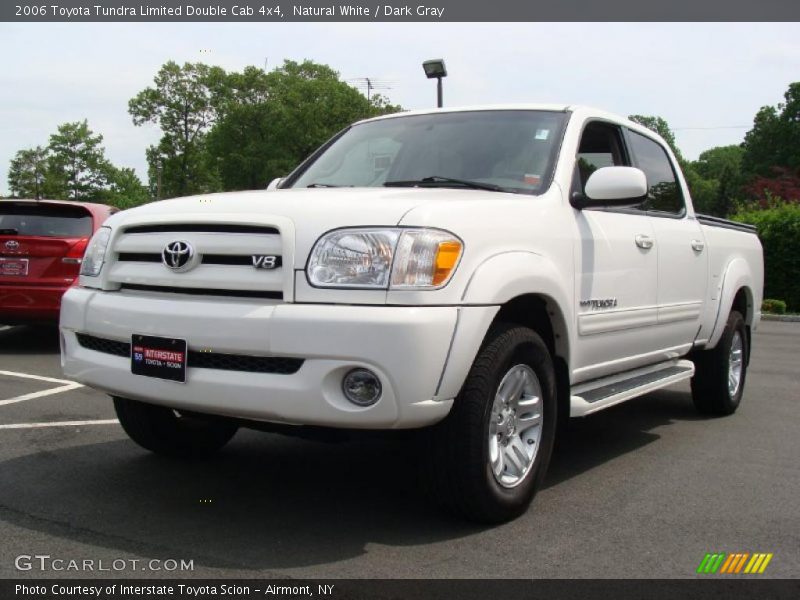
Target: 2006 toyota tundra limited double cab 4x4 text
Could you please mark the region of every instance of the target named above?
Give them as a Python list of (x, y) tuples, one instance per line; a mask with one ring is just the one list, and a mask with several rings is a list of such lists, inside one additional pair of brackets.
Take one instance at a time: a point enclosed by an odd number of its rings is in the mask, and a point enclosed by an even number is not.
[(124, 431), (143, 448), (167, 455), (206, 455), (227, 443), (240, 425), (300, 431), (312, 426), (347, 429), (423, 429), (425, 470), (432, 490), (447, 505), (473, 520), (503, 521), (523, 513), (544, 477), (559, 424), (567, 417), (584, 416), (674, 383), (690, 379), (695, 406), (704, 414), (733, 414), (742, 399), (753, 329), (759, 324), (763, 274), (761, 246), (751, 227), (695, 214), (684, 178), (669, 147), (654, 133), (626, 119), (592, 109), (567, 106), (513, 106), (403, 113), (360, 122), (339, 133), (284, 179), (261, 191), (214, 194), (159, 202), (114, 215), (92, 239), (83, 260), (80, 284), (65, 295), (61, 315), (62, 363), (68, 377), (111, 394)]

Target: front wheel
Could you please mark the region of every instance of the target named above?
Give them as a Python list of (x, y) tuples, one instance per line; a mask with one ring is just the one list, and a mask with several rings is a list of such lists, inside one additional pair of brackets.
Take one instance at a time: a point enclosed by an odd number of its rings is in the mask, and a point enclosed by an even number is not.
[(733, 414), (737, 409), (741, 401), (747, 372), (748, 340), (744, 319), (738, 311), (731, 311), (721, 338), (714, 349), (699, 352), (692, 357), (696, 370), (691, 385), (693, 401), (696, 408), (702, 414), (723, 416)]
[(177, 411), (166, 407), (149, 404), (121, 397), (113, 397), (114, 407), (121, 425), (130, 438), (140, 446), (157, 454), (176, 457), (206, 457), (221, 449), (236, 433), (238, 426), (233, 422), (211, 416)]
[(496, 523), (513, 519), (525, 511), (544, 478), (552, 450), (556, 426), (556, 393), (555, 374), (551, 356), (540, 336), (531, 329), (513, 325), (501, 325), (492, 329), (477, 356), (451, 412), (444, 421), (428, 431), (430, 452), (425, 458), (430, 487), (440, 502), (471, 520)]

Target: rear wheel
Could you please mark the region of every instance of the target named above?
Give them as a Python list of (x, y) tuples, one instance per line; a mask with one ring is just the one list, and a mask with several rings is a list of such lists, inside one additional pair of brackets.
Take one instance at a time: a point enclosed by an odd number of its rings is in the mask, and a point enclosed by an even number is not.
[(192, 413), (177, 412), (169, 408), (145, 403), (120, 397), (113, 397), (114, 406), (121, 425), (130, 438), (140, 446), (157, 454), (168, 456), (189, 457), (202, 457), (211, 455), (223, 447), (234, 435), (238, 428), (236, 424), (220, 418)]
[(732, 311), (728, 318), (725, 329), (716, 347), (710, 350), (700, 352), (692, 357), (696, 367), (696, 371), (691, 384), (694, 405), (700, 413), (721, 416), (733, 414), (737, 409), (741, 401), (746, 377), (748, 351), (748, 339), (744, 319), (738, 311)]
[(440, 502), (469, 519), (484, 522), (502, 522), (515, 518), (525, 511), (544, 478), (552, 450), (556, 425), (556, 389), (553, 362), (546, 346), (538, 334), (528, 328), (511, 325), (501, 325), (491, 331), (477, 357), (451, 412), (445, 420), (429, 430), (429, 454), (425, 457), (429, 486)]

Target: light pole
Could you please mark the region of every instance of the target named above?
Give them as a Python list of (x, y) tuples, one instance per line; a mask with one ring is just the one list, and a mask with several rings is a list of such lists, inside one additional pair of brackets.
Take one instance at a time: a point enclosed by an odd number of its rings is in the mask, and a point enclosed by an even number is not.
[(434, 59), (425, 61), (422, 65), (427, 78), (432, 79), (437, 79), (437, 107), (440, 108), (443, 106), (443, 97), (442, 78), (447, 76), (447, 73), (444, 60), (442, 59)]

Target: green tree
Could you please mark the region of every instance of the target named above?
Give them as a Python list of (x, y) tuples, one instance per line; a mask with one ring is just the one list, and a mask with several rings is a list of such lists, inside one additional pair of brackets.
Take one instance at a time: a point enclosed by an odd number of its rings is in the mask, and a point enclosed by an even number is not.
[(764, 106), (759, 110), (754, 119), (753, 128), (745, 134), (742, 168), (743, 173), (749, 181), (758, 176), (768, 178), (773, 177), (775, 168), (783, 168), (793, 172), (800, 170), (800, 82), (795, 82), (790, 84), (784, 95), (784, 102), (774, 106)]
[(209, 149), (211, 157), (218, 169), (224, 189), (251, 189), (264, 187), (271, 178), (285, 175), (335, 133), (356, 120), (399, 110), (398, 106), (391, 105), (386, 98), (376, 95), (370, 100), (340, 79), (338, 73), (327, 66), (307, 61), (300, 63), (286, 60), (282, 67), (269, 72), (249, 66), (240, 73), (231, 73), (228, 78), (229, 93), (221, 109), (221, 117), (209, 134)]
[(693, 165), (699, 174), (704, 178), (720, 180), (726, 173), (733, 173), (737, 174), (741, 171), (742, 158), (744, 154), (744, 150), (741, 145), (730, 145), (715, 147), (705, 151), (700, 154), (697, 161), (694, 161)]
[(800, 311), (800, 279), (797, 275), (800, 271), (800, 204), (782, 202), (774, 197), (765, 209), (755, 208), (740, 212), (733, 216), (735, 220), (756, 225), (759, 237), (763, 246), (765, 266), (765, 284), (764, 297), (784, 300), (792, 312)]
[(712, 178), (706, 179), (699, 174), (694, 167), (693, 163), (686, 163), (681, 167), (691, 194), (693, 206), (696, 212), (723, 217), (727, 215), (720, 213), (717, 209), (717, 199), (720, 187), (720, 182)]
[(143, 185), (133, 169), (129, 168), (118, 168), (110, 166), (108, 173), (108, 178), (110, 186), (107, 192), (107, 197), (108, 203), (122, 209), (131, 208), (149, 202), (151, 197), (148, 187)]
[(693, 199), (697, 193), (699, 197), (699, 211), (723, 217), (729, 216), (734, 209), (741, 192), (743, 181), (741, 173), (741, 166), (744, 149), (738, 145), (730, 145), (712, 148), (701, 153), (697, 161), (691, 162), (691, 169), (696, 172), (698, 176), (692, 191)]
[(103, 135), (94, 135), (85, 119), (81, 122), (66, 123), (59, 126), (57, 132), (51, 136), (48, 148), (50, 153), (48, 176), (52, 197), (84, 201), (96, 200), (101, 198), (107, 182), (108, 163), (102, 143)]
[(147, 149), (147, 155), (151, 187), (157, 187), (160, 179), (161, 197), (173, 197), (217, 190), (219, 182), (214, 161), (210, 161), (206, 149), (206, 136), (218, 117), (220, 107), (228, 91), (226, 74), (223, 69), (199, 63), (185, 63), (182, 67), (170, 60), (156, 74), (153, 87), (148, 87), (129, 101), (129, 112), (135, 125), (140, 126), (146, 123), (156, 124), (161, 130), (162, 136), (158, 144)]
[(8, 174), (8, 184), (13, 197), (24, 198), (43, 199), (45, 189), (45, 182), (48, 172), (49, 153), (47, 149), (39, 146), (35, 148), (18, 151), (11, 161)]

